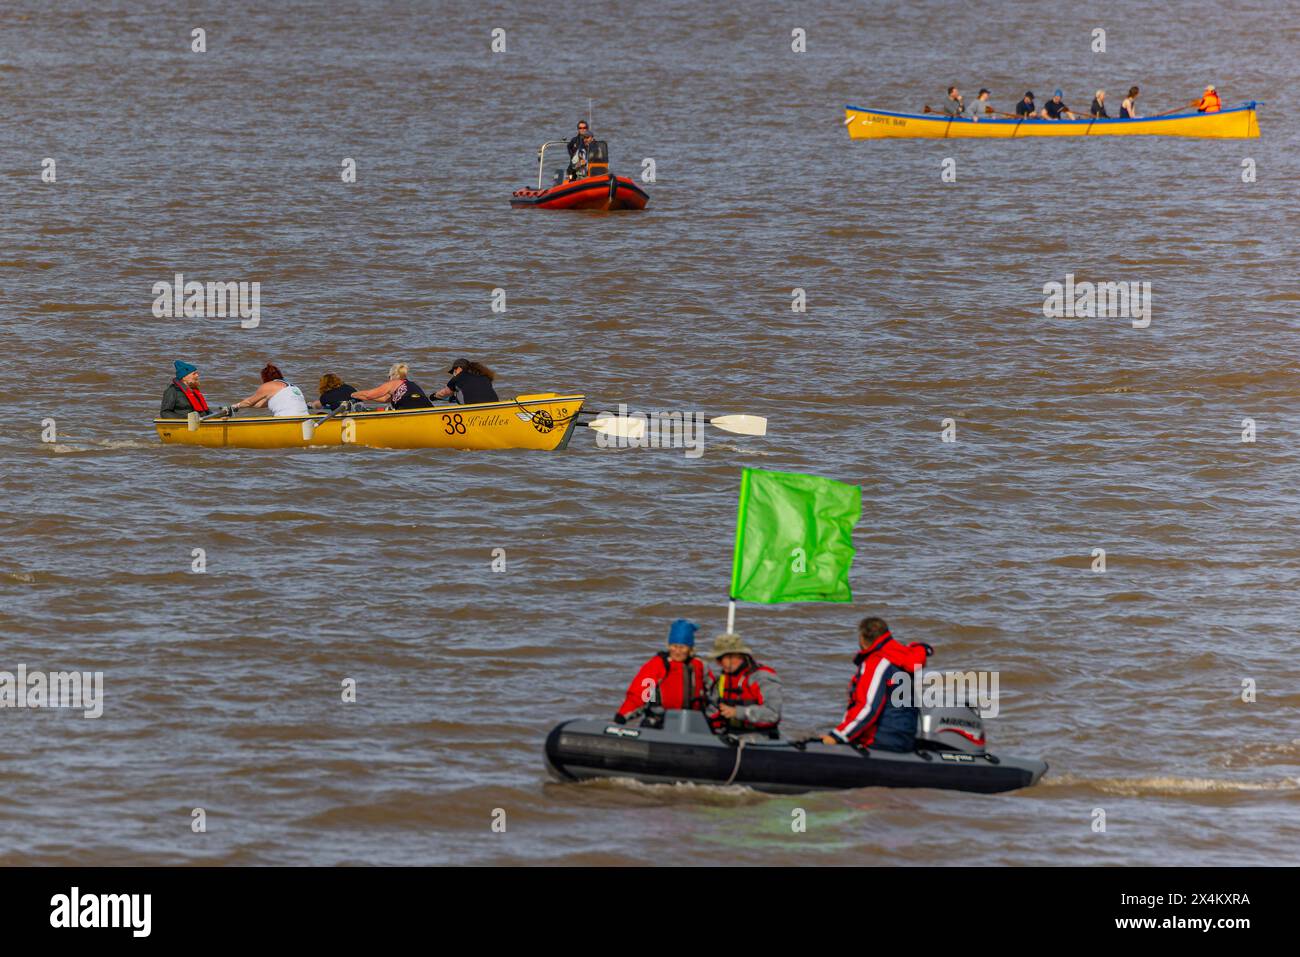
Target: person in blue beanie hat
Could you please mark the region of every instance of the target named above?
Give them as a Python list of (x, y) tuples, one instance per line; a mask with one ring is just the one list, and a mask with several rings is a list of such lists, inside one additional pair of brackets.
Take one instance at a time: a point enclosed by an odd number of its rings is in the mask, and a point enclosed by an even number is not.
[(694, 655), (696, 624), (679, 618), (670, 625), (666, 650), (658, 652), (641, 667), (629, 686), (623, 703), (614, 716), (614, 723), (623, 724), (645, 713), (644, 726), (657, 727), (662, 725), (662, 712), (667, 709), (703, 710), (705, 702), (706, 675), (703, 662)]
[(1058, 88), (1043, 109), (1043, 119), (1059, 120), (1064, 116), (1071, 120), (1079, 118), (1063, 101), (1063, 91)]
[(182, 360), (174, 360), (174, 378), (165, 389), (160, 408), (159, 418), (185, 418), (192, 412), (205, 413), (209, 411), (208, 403), (199, 389), (199, 373), (195, 365)]

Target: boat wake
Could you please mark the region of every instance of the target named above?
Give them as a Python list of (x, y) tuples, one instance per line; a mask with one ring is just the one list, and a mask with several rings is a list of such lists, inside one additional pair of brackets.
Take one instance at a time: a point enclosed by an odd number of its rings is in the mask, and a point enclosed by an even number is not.
[(54, 454), (77, 454), (118, 451), (126, 449), (158, 448), (158, 442), (133, 439), (102, 439), (85, 443), (57, 442), (49, 444), (49, 451)]
[(593, 791), (618, 791), (655, 799), (655, 803), (685, 803), (721, 806), (737, 806), (761, 803), (771, 798), (744, 785), (713, 785), (688, 782), (668, 783), (648, 783), (629, 778), (601, 778), (577, 782), (576, 786)]
[(1188, 796), (1202, 794), (1221, 794), (1300, 791), (1300, 776), (1267, 781), (1241, 781), (1196, 777), (1160, 776), (1129, 778), (1085, 778), (1066, 773), (1054, 775), (1044, 779), (1041, 786), (1048, 788), (1074, 787), (1101, 793), (1135, 797), (1150, 796)]

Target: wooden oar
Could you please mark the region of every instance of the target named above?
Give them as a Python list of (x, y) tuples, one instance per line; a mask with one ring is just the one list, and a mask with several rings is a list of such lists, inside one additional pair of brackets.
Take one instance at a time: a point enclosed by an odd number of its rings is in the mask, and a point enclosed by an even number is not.
[[(736, 434), (759, 436), (766, 435), (767, 421), (765, 417), (743, 414), (731, 414), (707, 418), (708, 423), (719, 430)], [(643, 420), (640, 415), (630, 415), (624, 419), (607, 412), (594, 412), (582, 410), (577, 414), (595, 416), (593, 422), (584, 424), (599, 431), (616, 434), (608, 430), (618, 427), (609, 423), (626, 422), (635, 422), (642, 426)]]
[(1198, 101), (1192, 101), (1184, 106), (1180, 106), (1148, 117), (1140, 117), (1140, 119), (1148, 119), (1161, 117), (1170, 115), (1177, 112), (1195, 107), (1197, 102)]

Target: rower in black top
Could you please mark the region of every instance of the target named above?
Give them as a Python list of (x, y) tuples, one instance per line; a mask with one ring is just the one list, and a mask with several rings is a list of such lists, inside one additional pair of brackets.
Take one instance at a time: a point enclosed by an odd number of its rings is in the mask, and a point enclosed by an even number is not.
[(463, 359), (457, 359), (448, 371), (452, 376), (447, 385), (436, 393), (436, 398), (446, 398), (454, 396), (463, 404), (473, 404), (500, 401), (492, 385), (496, 374), (483, 364)]

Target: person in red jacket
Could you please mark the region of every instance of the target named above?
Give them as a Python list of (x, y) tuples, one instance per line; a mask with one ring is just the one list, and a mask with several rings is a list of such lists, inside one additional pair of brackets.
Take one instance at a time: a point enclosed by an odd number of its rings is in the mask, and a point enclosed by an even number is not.
[(907, 752), (914, 749), (918, 710), (909, 704), (897, 704), (890, 693), (905, 679), (912, 682), (932, 651), (929, 645), (917, 643), (904, 646), (893, 638), (886, 622), (879, 617), (866, 617), (859, 624), (858, 642), (860, 650), (854, 660), (857, 670), (849, 686), (848, 705), (843, 719), (837, 727), (821, 738), (826, 745), (849, 744), (859, 747), (875, 747), (882, 750)]
[(612, 720), (621, 725), (643, 713), (673, 709), (702, 710), (705, 698), (705, 671), (703, 663), (694, 654), (696, 624), (680, 619), (673, 622), (669, 633), (667, 650), (658, 652), (641, 667), (629, 686), (625, 699)]

